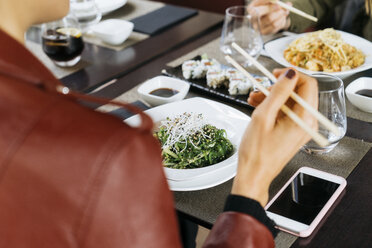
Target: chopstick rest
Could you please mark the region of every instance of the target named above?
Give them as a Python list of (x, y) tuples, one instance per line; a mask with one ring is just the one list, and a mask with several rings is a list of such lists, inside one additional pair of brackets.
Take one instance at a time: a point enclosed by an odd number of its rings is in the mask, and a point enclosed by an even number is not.
[(278, 0), (273, 0), (272, 3), (277, 4), (283, 8), (284, 8), (290, 11), (291, 12), (301, 16), (314, 22), (318, 22), (318, 18), (317, 18), (306, 13), (298, 9), (288, 5), (287, 4), (282, 2)]

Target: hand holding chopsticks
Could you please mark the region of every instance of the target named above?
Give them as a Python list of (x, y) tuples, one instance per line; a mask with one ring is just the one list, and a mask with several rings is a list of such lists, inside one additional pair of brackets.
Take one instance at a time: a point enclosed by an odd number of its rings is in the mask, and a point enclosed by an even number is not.
[[(305, 101), (294, 92), (292, 92), (290, 96), (290, 97), (315, 117), (317, 118), (319, 122), (336, 135), (340, 137), (340, 130), (333, 123), (312, 107)], [(232, 43), (232, 47), (238, 51), (240, 53), (247, 59), (255, 66), (266, 76), (274, 83), (277, 81), (276, 77), (264, 67), (255, 59), (251, 56), (243, 49), (238, 45), (236, 43)]]
[[(323, 147), (330, 145), (327, 139), (315, 131), (311, 128), (300, 118), (291, 110), (287, 106), (283, 105), (281, 108), (282, 111), (312, 137), (314, 141)], [(332, 132), (338, 136), (340, 132), (336, 126), (311, 106), (299, 96), (296, 93), (292, 92), (290, 96), (294, 100), (303, 107), (310, 113), (323, 125)], [(275, 83), (277, 80), (275, 76), (273, 75), (265, 68), (246, 52), (239, 46), (235, 43), (233, 43), (232, 46), (234, 48), (256, 66), (259, 70), (267, 76)], [(227, 61), (229, 62), (240, 71), (261, 91), (267, 96), (270, 94), (268, 90), (258, 83), (243, 67), (238, 64), (235, 60), (228, 56), (226, 56)]]
[[(307, 133), (309, 134), (316, 143), (323, 147), (328, 146), (329, 144), (328, 140), (310, 127), (299, 117), (288, 107), (286, 105), (282, 105), (281, 110), (291, 119)], [(270, 92), (264, 87), (249, 73), (239, 64), (233, 59), (229, 56), (225, 56), (226, 60), (247, 77), (264, 95), (269, 96)]]
[(289, 10), (289, 11), (301, 16), (314, 22), (318, 22), (318, 18), (317, 18), (306, 13), (302, 11), (284, 3), (279, 0), (274, 0), (271, 2), (280, 6), (285, 9)]

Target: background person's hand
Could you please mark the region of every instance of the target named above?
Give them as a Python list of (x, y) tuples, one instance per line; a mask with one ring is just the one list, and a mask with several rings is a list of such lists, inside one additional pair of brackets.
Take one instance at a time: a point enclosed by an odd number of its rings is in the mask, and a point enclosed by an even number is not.
[[(290, 24), (290, 21), (288, 17), (289, 11), (283, 8), (278, 5), (273, 3), (269, 0), (254, 0), (249, 4), (248, 9), (249, 11), (254, 10), (256, 15), (258, 15), (260, 20), (261, 34), (265, 35), (270, 34), (274, 34), (281, 30), (285, 30), (289, 28)], [(288, 5), (292, 6), (293, 3), (287, 2)]]
[(259, 201), (264, 207), (268, 200), (268, 190), (272, 181), (302, 146), (310, 140), (310, 136), (301, 128), (288, 117), (282, 113), (280, 109), (282, 105), (286, 103), (304, 122), (315, 129), (317, 128), (317, 120), (299, 105), (288, 99), (291, 92), (294, 91), (312, 106), (317, 109), (318, 99), (317, 81), (315, 79), (300, 73), (292, 69), (281, 69), (279, 70), (274, 70), (274, 75), (279, 78), (278, 82), (273, 86), (269, 97), (265, 98), (262, 93), (255, 93), (250, 96), (249, 103), (255, 102), (258, 106), (252, 115), (252, 119), (250, 124), (247, 128), (240, 144), (239, 152), (238, 171), (233, 183), (232, 194), (240, 195), (254, 199)]

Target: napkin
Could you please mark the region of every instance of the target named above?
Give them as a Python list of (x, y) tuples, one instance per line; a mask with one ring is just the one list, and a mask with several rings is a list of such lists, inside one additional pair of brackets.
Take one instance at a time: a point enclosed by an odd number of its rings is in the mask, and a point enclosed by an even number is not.
[(189, 18), (197, 14), (197, 11), (190, 9), (168, 5), (144, 15), (131, 20), (134, 24), (134, 31), (147, 34), (149, 35), (153, 35), (166, 29), (173, 25)]

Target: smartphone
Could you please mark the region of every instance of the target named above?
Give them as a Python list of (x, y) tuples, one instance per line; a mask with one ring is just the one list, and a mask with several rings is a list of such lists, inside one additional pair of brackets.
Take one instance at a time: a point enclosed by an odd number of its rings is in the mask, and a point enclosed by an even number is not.
[(347, 183), (344, 178), (314, 169), (307, 167), (302, 167), (296, 172), (277, 194), (265, 207), (268, 216), (275, 221), (278, 229), (300, 237), (306, 237), (310, 235), (345, 188)]

